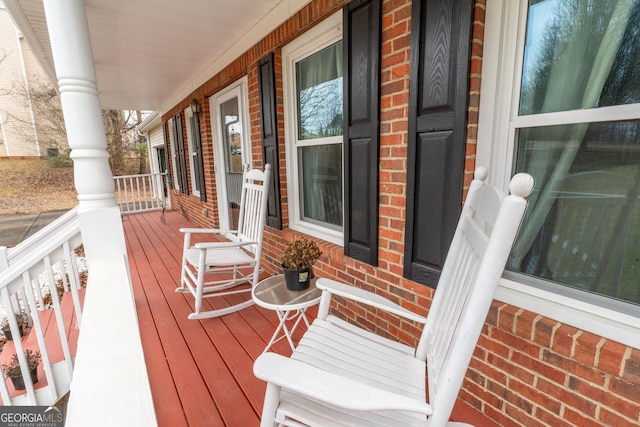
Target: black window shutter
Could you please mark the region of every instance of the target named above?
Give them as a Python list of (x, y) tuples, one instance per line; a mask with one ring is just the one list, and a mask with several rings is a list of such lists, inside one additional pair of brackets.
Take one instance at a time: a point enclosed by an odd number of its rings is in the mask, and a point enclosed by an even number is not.
[(436, 284), (460, 214), (463, 183), (468, 101), (468, 89), (472, 19), (474, 2), (470, 0), (414, 0), (412, 4), (411, 55), (408, 136), (407, 205), (407, 224), (405, 232), (405, 249), (404, 276), (416, 282), (432, 286)]
[(195, 178), (197, 183), (201, 201), (206, 202), (206, 191), (204, 175), (204, 163), (203, 158), (201, 138), (200, 117), (200, 113), (194, 113), (191, 119), (193, 141), (194, 167)]
[(274, 54), (270, 53), (269, 55), (259, 61), (258, 65), (260, 104), (262, 147), (264, 163), (271, 165), (272, 170), (267, 209), (267, 225), (277, 229), (282, 229), (282, 220), (280, 196), (279, 161), (276, 104), (276, 95), (274, 61)]
[(178, 177), (180, 182), (180, 191), (185, 194), (189, 195), (188, 176), (188, 172), (186, 160), (184, 138), (182, 122), (182, 115), (178, 113), (175, 117), (174, 123), (177, 137), (176, 142), (178, 155), (179, 171)]
[(172, 122), (169, 127), (169, 131), (171, 135), (171, 140), (173, 140), (174, 144), (171, 155), (172, 157), (172, 166), (175, 171), (174, 175), (173, 175), (177, 182), (174, 182), (173, 188), (182, 188), (181, 179), (181, 164), (178, 143), (177, 132), (176, 117), (174, 117)]
[(379, 143), (380, 49), (381, 0), (356, 0), (346, 5), (343, 10), (343, 53), (344, 73), (343, 77), (344, 91), (343, 121), (344, 149), (344, 183), (345, 189), (344, 212), (344, 251), (346, 255), (372, 265), (378, 265), (378, 223)]

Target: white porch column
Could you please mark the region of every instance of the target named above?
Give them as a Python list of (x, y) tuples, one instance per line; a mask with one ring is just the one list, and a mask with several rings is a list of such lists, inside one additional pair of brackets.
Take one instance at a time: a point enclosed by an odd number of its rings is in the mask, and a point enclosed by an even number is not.
[(113, 176), (108, 161), (107, 143), (102, 117), (102, 110), (98, 96), (97, 83), (84, 0), (43, 0), (60, 93), (69, 146), (72, 150), (71, 155), (74, 162), (74, 179), (79, 201), (79, 219), (87, 256), (89, 261), (109, 255), (126, 254), (124, 235), (120, 212), (115, 200)]

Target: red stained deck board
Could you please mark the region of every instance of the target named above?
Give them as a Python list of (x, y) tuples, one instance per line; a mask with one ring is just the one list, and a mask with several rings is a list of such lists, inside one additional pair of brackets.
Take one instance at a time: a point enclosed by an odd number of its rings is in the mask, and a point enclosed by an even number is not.
[[(147, 299), (142, 284), (143, 279), (139, 275), (147, 273), (147, 283), (151, 281), (148, 277), (148, 270), (144, 256), (140, 254), (141, 248), (134, 233), (127, 233), (127, 238), (129, 249), (129, 261), (141, 337), (148, 374), (150, 379), (157, 420), (162, 425), (187, 425), (187, 421), (183, 411), (179, 396), (177, 391), (160, 337), (157, 332), (156, 322), (151, 313), (150, 303)], [(137, 268), (140, 263), (142, 268)]]
[[(130, 256), (135, 259), (137, 275), (132, 275), (137, 312), (150, 312), (154, 325), (145, 322), (145, 329), (140, 325), (143, 344), (153, 340), (154, 349), (148, 349), (143, 347), (159, 425), (179, 425), (179, 414), (168, 417), (166, 411), (183, 412), (184, 425), (222, 425), (222, 419), (215, 406), (213, 400), (192, 356), (189, 347), (182, 336), (182, 332), (175, 321), (175, 317), (157, 279), (157, 273), (164, 269), (163, 264), (150, 257), (153, 247), (143, 234), (131, 231), (125, 220), (125, 227)], [(165, 360), (169, 369), (153, 370), (159, 364), (154, 360), (158, 357)], [(165, 400), (167, 391), (171, 400), (178, 399), (167, 408)], [(173, 383), (174, 390), (170, 390)], [(134, 217), (124, 217), (129, 219)]]
[[(264, 348), (265, 341), (256, 333), (244, 335), (230, 330), (224, 319), (240, 315), (234, 314), (220, 318), (201, 321), (187, 319), (187, 315), (192, 312), (193, 300), (190, 294), (175, 293), (179, 282), (182, 235), (176, 231), (181, 227), (193, 227), (176, 212), (167, 212), (165, 225), (159, 221), (159, 213), (141, 214), (124, 218), (125, 230), (131, 259), (132, 277), (139, 316), (143, 317), (148, 312), (152, 317), (153, 325), (141, 321), (141, 329), (150, 378), (152, 391), (160, 425), (254, 425), (258, 425), (265, 385), (253, 376), (252, 367), (255, 356), (248, 354), (245, 348)], [(167, 400), (177, 400), (182, 408), (171, 407), (173, 411), (184, 413), (183, 424), (176, 421), (166, 422), (161, 414), (160, 402)], [(157, 374), (153, 373), (154, 366), (164, 366), (154, 360), (159, 354), (165, 356), (168, 369), (164, 368)], [(245, 344), (237, 339), (236, 334), (253, 342)], [(150, 356), (145, 343), (152, 343), (153, 349)], [(169, 389), (169, 398), (164, 397), (165, 389)], [(215, 421), (209, 418), (212, 413), (216, 414)], [(245, 323), (238, 326), (250, 330)]]

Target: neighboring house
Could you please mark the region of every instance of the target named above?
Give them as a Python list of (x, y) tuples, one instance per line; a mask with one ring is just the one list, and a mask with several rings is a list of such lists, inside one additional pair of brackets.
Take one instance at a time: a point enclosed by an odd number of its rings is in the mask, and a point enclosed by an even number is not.
[[(428, 305), (468, 186), (477, 165), (489, 167), (489, 181), (505, 188), (512, 174), (525, 170), (536, 177), (536, 190), (462, 390), (461, 399), (501, 425), (637, 425), (640, 421), (640, 148), (640, 55), (639, 51), (640, 1), (595, 2), (586, 0), (380, 0), (272, 1), (271, 6), (291, 5), (287, 19), (259, 21), (231, 50), (176, 78), (167, 96), (155, 100), (145, 91), (152, 76), (135, 76), (121, 84), (139, 85), (142, 104), (118, 107), (159, 110), (165, 144), (161, 144), (157, 127), (149, 126), (152, 158), (166, 158), (170, 174), (172, 199), (195, 224), (225, 228), (231, 223), (235, 178), (242, 162), (261, 167), (270, 162), (275, 172), (263, 252), (265, 269), (272, 274), (280, 273), (279, 254), (285, 242), (299, 236), (312, 236), (324, 251), (316, 273), (370, 289), (423, 313)], [(390, 318), (342, 307), (347, 318), (410, 342), (417, 340), (416, 328)], [(174, 9), (172, 19), (186, 25), (161, 28), (172, 35), (180, 29), (197, 39), (184, 43), (185, 52), (201, 43), (213, 49), (217, 41), (200, 37), (198, 27), (184, 24), (190, 19)], [(139, 57), (154, 61), (153, 45), (137, 45)], [(92, 33), (98, 57), (104, 58), (106, 41)], [(96, 32), (107, 16), (88, 10)], [(100, 68), (104, 62), (96, 61), (108, 87), (114, 74)], [(158, 55), (184, 54), (164, 46)], [(147, 17), (131, 15), (135, 23)], [(104, 100), (115, 101), (106, 90)]]
[[(66, 142), (47, 132), (37, 126), (37, 121), (42, 119), (39, 115), (38, 110), (27, 97), (25, 89), (43, 84), (50, 85), (50, 78), (43, 70), (33, 52), (20, 32), (15, 26), (6, 9), (0, 3), (0, 157), (39, 157), (47, 155), (46, 148), (59, 148), (59, 144), (66, 148)], [(52, 85), (50, 90), (55, 91)]]

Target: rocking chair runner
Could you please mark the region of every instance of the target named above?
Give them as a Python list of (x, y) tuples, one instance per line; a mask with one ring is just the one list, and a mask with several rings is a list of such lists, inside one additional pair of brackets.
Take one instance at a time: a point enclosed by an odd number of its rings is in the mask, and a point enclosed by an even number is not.
[[(479, 168), (471, 185), (427, 318), (416, 314), (376, 294), (327, 279), (319, 279), (316, 286), (323, 291), (318, 317), (306, 332), (290, 358), (272, 353), (263, 353), (254, 364), (254, 375), (268, 382), (260, 426), (285, 425), (337, 426), (443, 426), (447, 423), (467, 369), (527, 204), (525, 199), (533, 190), (533, 177), (520, 173), (512, 179), (510, 187), (511, 195), (506, 197), (498, 190), (483, 183), (487, 175), (486, 169)], [(414, 348), (368, 332), (328, 314), (332, 295), (366, 304), (424, 326), (418, 346)], [(428, 369), (429, 404), (426, 399), (425, 378)]]
[[(189, 292), (195, 297), (195, 312), (189, 315), (189, 319), (202, 319), (220, 316), (240, 310), (254, 304), (251, 297), (243, 301), (223, 308), (206, 311), (202, 311), (203, 299), (245, 293), (250, 294), (251, 289), (258, 283), (260, 272), (260, 261), (264, 228), (266, 216), (271, 165), (266, 164), (264, 172), (257, 169), (244, 170), (237, 230), (186, 228), (179, 229), (184, 233), (184, 244), (180, 287), (175, 290), (179, 292)], [(191, 243), (192, 233), (211, 233), (232, 236), (232, 241), (223, 241)]]

